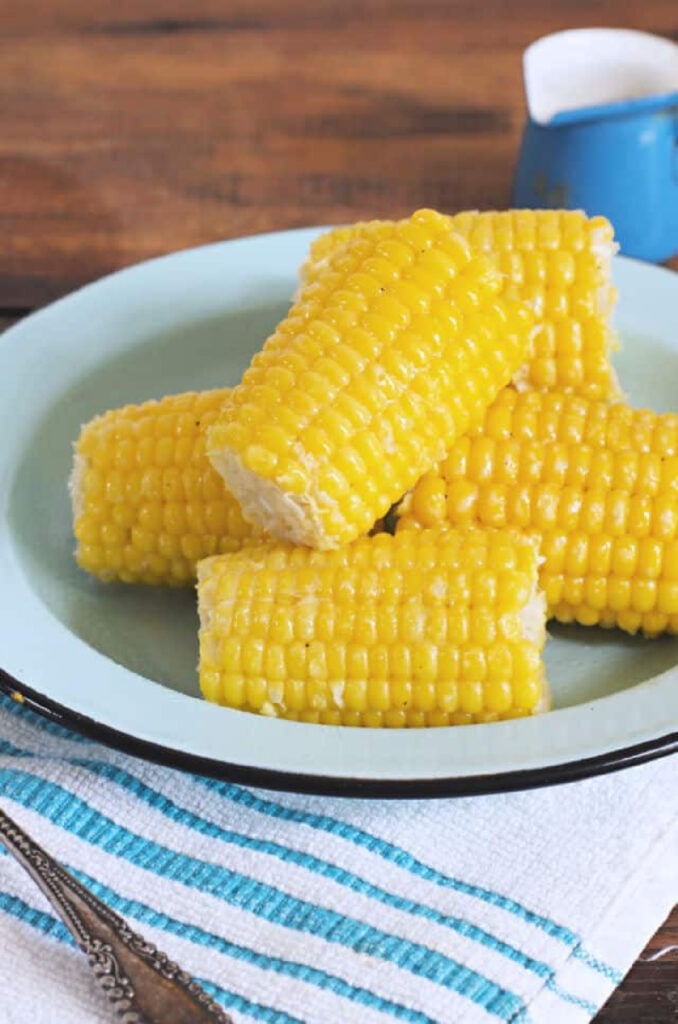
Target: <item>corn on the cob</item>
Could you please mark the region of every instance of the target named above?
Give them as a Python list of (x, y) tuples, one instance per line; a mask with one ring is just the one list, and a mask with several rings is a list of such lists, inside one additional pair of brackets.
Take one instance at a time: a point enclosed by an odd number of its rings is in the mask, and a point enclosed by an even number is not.
[(498, 528), (510, 527), (533, 534), (539, 540), (542, 559), (539, 578), (552, 616), (563, 622), (616, 626), (633, 634), (639, 630), (650, 636), (665, 632), (678, 633), (678, 415), (636, 411), (623, 404), (610, 405), (556, 393), (519, 393), (507, 388), (488, 411), (483, 426), (457, 441), (437, 470), (424, 475), (402, 504), (397, 528), (480, 525)]
[[(579, 211), (553, 211), (516, 210), (499, 212), (465, 212), (449, 217), (449, 229), (465, 237), (475, 250), (492, 255), (509, 288), (530, 305), (537, 319), (532, 355), (515, 377), (515, 386), (568, 391), (593, 399), (612, 400), (621, 396), (609, 355), (613, 336), (609, 323), (616, 295), (611, 280), (611, 258), (616, 248), (610, 223), (603, 217), (588, 218)], [(309, 255), (300, 272), (303, 287), (319, 279), (353, 243), (365, 244), (371, 235), (380, 236), (388, 229), (389, 221), (371, 221), (333, 230), (318, 237), (312, 244)]]
[(252, 538), (254, 531), (243, 519), (238, 505), (208, 461), (204, 449), (204, 429), (213, 421), (228, 392), (221, 390), (199, 394), (188, 393), (106, 412), (84, 426), (75, 447), (74, 465), (70, 483), (77, 561), (81, 567), (105, 581), (173, 585), (193, 583), (199, 558), (239, 548), (244, 538)]
[(199, 564), (200, 686), (207, 700), (239, 709), (308, 722), (373, 727), (431, 726), (487, 722), (545, 711), (549, 701), (540, 653), (545, 639), (543, 598), (537, 591), (537, 556), (534, 542), (507, 532), (445, 529), (366, 536), (336, 551), (320, 551), (271, 542), (242, 547), (241, 552), (207, 559)]
[(313, 283), (327, 270), (331, 268), (336, 258), (345, 253), (348, 247), (353, 247), (359, 243), (370, 243), (374, 238), (388, 238), (395, 221), (374, 219), (369, 221), (361, 221), (331, 229), (317, 236), (311, 243), (308, 255), (300, 267), (299, 276), (301, 288)]
[(485, 409), (524, 360), (530, 343), (531, 317), (524, 305), (497, 300), (501, 277), (486, 256), (471, 258), (469, 245), (449, 232), (447, 219), (431, 211), (422, 211), (344, 254), (327, 274), (309, 287), (228, 396), (218, 420), (208, 431), (207, 453), (240, 503), (245, 517), (278, 538), (327, 549), (349, 542), (369, 529), (418, 477), (442, 457), (453, 440), (481, 418)]

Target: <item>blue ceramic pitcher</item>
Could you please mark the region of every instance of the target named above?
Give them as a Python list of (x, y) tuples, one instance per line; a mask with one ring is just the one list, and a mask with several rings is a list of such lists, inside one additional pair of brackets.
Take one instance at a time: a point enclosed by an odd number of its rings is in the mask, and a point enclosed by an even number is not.
[(529, 113), (515, 175), (513, 202), (516, 207), (584, 209), (588, 215), (605, 214), (612, 222), (623, 253), (650, 261), (662, 261), (678, 253), (678, 46), (669, 40), (641, 32), (618, 29), (580, 29), (557, 33), (538, 40), (524, 52), (525, 89)]

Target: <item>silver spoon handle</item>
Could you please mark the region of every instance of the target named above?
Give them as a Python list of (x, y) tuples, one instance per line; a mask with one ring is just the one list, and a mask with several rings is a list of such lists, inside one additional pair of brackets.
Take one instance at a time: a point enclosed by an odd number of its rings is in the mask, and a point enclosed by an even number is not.
[(132, 932), (124, 920), (94, 896), (54, 860), (4, 812), (0, 809), (0, 839), (42, 890), (87, 958), (96, 979), (122, 1024), (234, 1024), (215, 1001), (175, 963), (141, 936)]

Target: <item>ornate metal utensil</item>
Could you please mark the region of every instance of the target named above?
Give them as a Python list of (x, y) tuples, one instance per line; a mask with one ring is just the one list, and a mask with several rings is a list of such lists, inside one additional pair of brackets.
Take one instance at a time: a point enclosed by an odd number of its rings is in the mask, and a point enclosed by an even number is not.
[(42, 890), (70, 932), (79, 948), (85, 953), (95, 978), (121, 1024), (233, 1024), (232, 1020), (208, 994), (165, 954), (130, 929), (124, 920), (94, 896), (54, 860), (5, 813), (0, 809), (0, 839)]

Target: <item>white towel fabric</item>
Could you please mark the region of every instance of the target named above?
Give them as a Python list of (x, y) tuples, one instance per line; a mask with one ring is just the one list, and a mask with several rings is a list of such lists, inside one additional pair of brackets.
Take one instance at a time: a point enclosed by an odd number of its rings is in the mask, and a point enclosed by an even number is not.
[[(615, 774), (550, 789), (484, 797), (397, 802), (335, 799), (251, 790), (151, 765), (86, 740), (0, 698), (0, 776), (3, 807), (49, 851), (142, 933), (203, 982), (239, 1024), (261, 1021), (270, 1024), (386, 1024), (393, 1020), (416, 1024), (581, 1024), (594, 1016), (678, 898), (678, 756)], [(103, 1024), (111, 1018), (85, 963), (40, 892), (3, 848), (0, 864), (0, 1017), (5, 1024)]]

